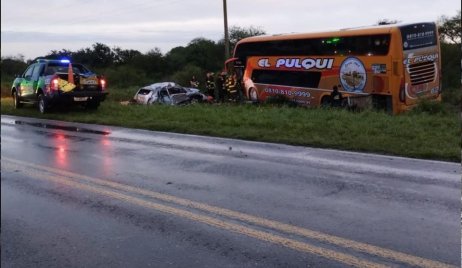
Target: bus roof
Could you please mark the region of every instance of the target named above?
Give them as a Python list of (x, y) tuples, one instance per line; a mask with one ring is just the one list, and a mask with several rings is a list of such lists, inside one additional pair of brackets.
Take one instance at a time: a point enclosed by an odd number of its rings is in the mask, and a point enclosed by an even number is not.
[(420, 22), (418, 23), (396, 24), (392, 24), (372, 26), (365, 26), (353, 28), (347, 28), (338, 30), (317, 32), (303, 33), (277, 34), (273, 35), (257, 36), (245, 38), (239, 41), (238, 44), (242, 43), (255, 42), (275, 41), (279, 40), (296, 39), (318, 38), (339, 37), (343, 36), (366, 35), (383, 34), (390, 33), (394, 29), (404, 26), (409, 25), (431, 23), (435, 22)]

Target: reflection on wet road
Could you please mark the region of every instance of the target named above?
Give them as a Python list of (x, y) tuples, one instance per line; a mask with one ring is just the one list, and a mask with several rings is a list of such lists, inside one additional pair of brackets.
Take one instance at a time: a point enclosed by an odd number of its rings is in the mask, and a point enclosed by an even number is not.
[(111, 133), (107, 131), (92, 130), (94, 129), (85, 128), (81, 128), (73, 126), (68, 126), (50, 123), (46, 123), (32, 122), (20, 120), (15, 120), (14, 123), (20, 125), (26, 125), (43, 128), (58, 130), (72, 131), (75, 132), (88, 133), (104, 135), (108, 135)]
[[(42, 259), (41, 266), (61, 266), (72, 260), (80, 260), (75, 254), (76, 247), (83, 258), (82, 265), (127, 266), (245, 266), (386, 267), (391, 266), (450, 267), (459, 265), (460, 239), (458, 225), (460, 206), (458, 166), (454, 164), (283, 146), (114, 128), (76, 133), (70, 129), (92, 129), (87, 125), (40, 129), (42, 124), (51, 125), (55, 122), (30, 122), (26, 124), (11, 124), (11, 118), (2, 118), (2, 265), (27, 267)], [(27, 257), (17, 252), (23, 251), (27, 239)], [(75, 240), (75, 236), (85, 237), (87, 241)], [(420, 165), (419, 171), (412, 171)]]

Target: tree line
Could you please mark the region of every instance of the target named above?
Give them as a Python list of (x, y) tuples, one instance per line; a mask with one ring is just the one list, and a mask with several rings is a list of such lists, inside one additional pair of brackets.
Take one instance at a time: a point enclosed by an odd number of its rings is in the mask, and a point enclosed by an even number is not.
[[(111, 87), (117, 87), (140, 86), (160, 81), (174, 81), (187, 86), (192, 75), (196, 76), (203, 86), (206, 72), (220, 72), (224, 66), (224, 40), (215, 41), (204, 38), (195, 38), (185, 46), (179, 46), (172, 49), (164, 55), (158, 48), (154, 48), (145, 53), (132, 49), (123, 49), (119, 47), (110, 47), (101, 43), (96, 43), (89, 47), (73, 51), (63, 49), (58, 51), (54, 50), (39, 58), (57, 59), (65, 57), (88, 66), (93, 70), (106, 76)], [(454, 17), (441, 16), (438, 21), (441, 44), (443, 81), (443, 88), (456, 88), (460, 90), (460, 81), (461, 77), (460, 68), (461, 52), (460, 48), (461, 40), (460, 9)], [(35, 59), (26, 61), (20, 57), (2, 57), (0, 67), (2, 80), (11, 78), (16, 74), (23, 72), (26, 66)], [(241, 39), (246, 37), (267, 34), (260, 27), (250, 27), (246, 28), (234, 26), (230, 28), (230, 39), (231, 49)], [(386, 19), (378, 22), (378, 24), (393, 24), (399, 21)]]
[[(160, 81), (174, 81), (187, 86), (192, 75), (196, 76), (203, 86), (206, 72), (218, 72), (223, 69), (225, 60), (224, 55), (225, 46), (223, 39), (215, 41), (204, 38), (195, 38), (185, 46), (179, 46), (172, 49), (163, 56), (159, 48), (154, 48), (145, 53), (132, 49), (123, 49), (119, 47), (111, 47), (101, 43), (96, 43), (89, 47), (73, 51), (65, 49), (59, 50), (52, 50), (48, 54), (38, 58), (55, 59), (67, 58), (74, 62), (82, 63), (97, 73), (104, 74), (112, 87), (140, 86)], [(2, 77), (11, 77), (24, 71), (25, 67), (36, 59), (26, 61), (20, 57), (2, 57), (0, 66)], [(231, 49), (241, 39), (247, 37), (266, 34), (264, 30), (252, 26), (247, 28), (232, 26), (229, 34)]]

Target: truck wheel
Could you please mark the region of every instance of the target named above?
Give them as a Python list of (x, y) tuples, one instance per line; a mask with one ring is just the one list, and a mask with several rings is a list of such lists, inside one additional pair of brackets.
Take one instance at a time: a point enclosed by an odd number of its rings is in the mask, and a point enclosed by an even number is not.
[(18, 92), (15, 90), (13, 94), (14, 107), (17, 109), (21, 108), (23, 104), (21, 102), (19, 98)]
[(43, 93), (40, 93), (38, 97), (38, 106), (39, 112), (43, 114), (48, 112), (49, 108), (48, 102)]

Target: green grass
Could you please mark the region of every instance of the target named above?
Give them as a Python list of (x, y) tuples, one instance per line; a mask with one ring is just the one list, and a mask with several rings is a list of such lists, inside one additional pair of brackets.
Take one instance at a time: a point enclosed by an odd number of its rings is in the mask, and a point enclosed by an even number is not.
[(422, 112), (391, 116), (384, 113), (369, 111), (355, 113), (342, 110), (316, 109), (247, 105), (213, 105), (201, 104), (177, 107), (155, 105), (151, 106), (121, 105), (118, 101), (132, 97), (136, 89), (112, 92), (110, 98), (102, 104), (97, 111), (89, 111), (77, 106), (68, 112), (57, 111), (41, 116), (33, 105), (25, 105), (22, 109), (14, 110), (11, 98), (1, 98), (1, 113), (5, 114), (98, 124), (113, 125), (133, 128), (234, 138), (259, 141), (366, 152), (370, 152), (419, 158), (453, 161), (460, 161), (461, 152), (460, 125), (458, 113), (441, 113), (431, 114)]

